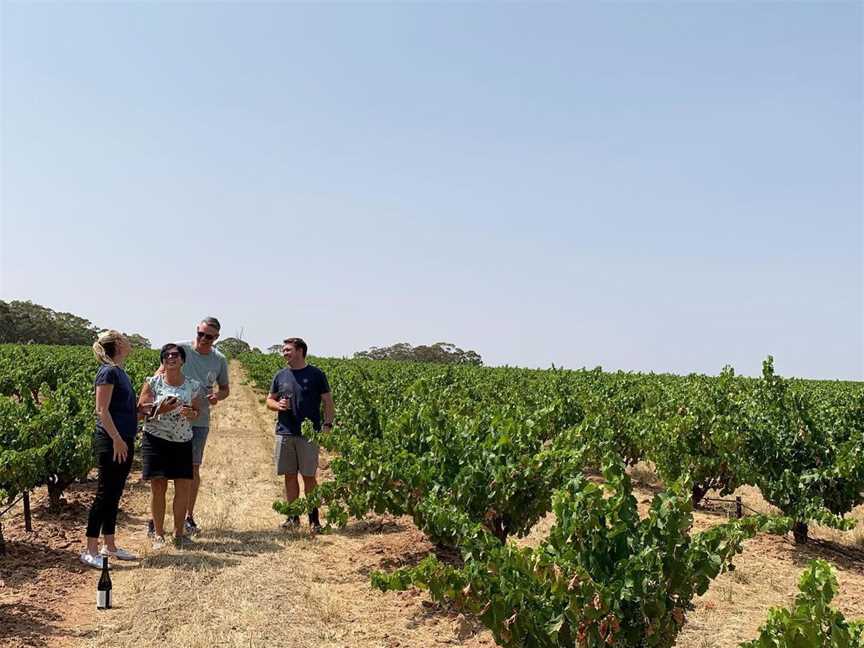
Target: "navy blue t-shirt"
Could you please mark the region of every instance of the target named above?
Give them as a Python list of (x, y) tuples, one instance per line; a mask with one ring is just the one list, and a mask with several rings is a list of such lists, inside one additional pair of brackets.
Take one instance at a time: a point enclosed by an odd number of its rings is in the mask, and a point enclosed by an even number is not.
[[(94, 384), (99, 385), (112, 384), (113, 388), (109, 407), (109, 411), (117, 429), (123, 439), (127, 441), (134, 439), (137, 431), (137, 404), (135, 392), (128, 376), (122, 368), (106, 364), (102, 364), (98, 370)], [(97, 431), (108, 436), (101, 422), (97, 417), (96, 427)]]
[[(321, 396), (330, 392), (329, 384), (323, 371), (312, 365), (308, 365), (302, 369), (294, 369), (286, 368), (280, 371), (275, 375), (271, 384), (270, 393), (282, 398), (290, 393), (293, 400), (297, 403), (298, 415), (294, 414), (292, 410), (277, 413), (276, 435), (301, 436), (301, 423), (307, 419), (312, 422), (314, 429), (319, 430), (321, 425)], [(293, 373), (294, 381), (290, 380), (288, 372)]]

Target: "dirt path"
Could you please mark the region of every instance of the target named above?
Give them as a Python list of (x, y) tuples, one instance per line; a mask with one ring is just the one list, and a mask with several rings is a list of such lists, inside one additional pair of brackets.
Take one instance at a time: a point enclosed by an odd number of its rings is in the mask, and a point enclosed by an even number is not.
[[(381, 594), (369, 586), (369, 571), (401, 562), (429, 549), (424, 539), (410, 524), (390, 519), (353, 523), (345, 530), (326, 535), (312, 536), (306, 527), (289, 533), (278, 528), (283, 518), (271, 510), (272, 501), (281, 495), (281, 485), (272, 468), (272, 418), (250, 387), (244, 385), (238, 366), (231, 364), (232, 396), (215, 408), (202, 474), (203, 483), (195, 516), (203, 531), (191, 549), (150, 552), (143, 537), (136, 543), (143, 555), (140, 566), (114, 572), (115, 609), (95, 615), (95, 624), (79, 644), (83, 646), (139, 647), (149, 645), (197, 647), (320, 646), (361, 647), (427, 647), (435, 645), (494, 646), (489, 634), (432, 605), (420, 595), (411, 593)], [(141, 488), (128, 505), (143, 514), (147, 509), (147, 493)]]

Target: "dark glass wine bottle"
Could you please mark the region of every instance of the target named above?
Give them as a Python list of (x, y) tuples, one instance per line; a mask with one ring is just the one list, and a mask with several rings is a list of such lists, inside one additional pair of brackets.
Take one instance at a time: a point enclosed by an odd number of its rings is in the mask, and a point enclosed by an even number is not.
[(111, 609), (111, 596), (112, 584), (109, 572), (108, 557), (103, 555), (102, 572), (97, 587), (97, 609)]

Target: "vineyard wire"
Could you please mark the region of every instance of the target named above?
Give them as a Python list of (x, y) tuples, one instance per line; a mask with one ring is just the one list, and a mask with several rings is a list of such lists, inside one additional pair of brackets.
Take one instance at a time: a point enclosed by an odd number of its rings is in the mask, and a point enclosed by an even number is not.
[[(25, 499), (29, 492), (25, 491), (16, 499), (3, 510), (0, 514), (0, 519), (7, 513), (19, 502)], [(0, 556), (6, 555), (6, 551), (5, 538), (2, 529), (2, 521), (0, 521)], [(29, 521), (24, 521), (28, 531), (32, 530), (29, 526)], [(29, 504), (27, 507), (29, 513)], [(28, 505), (29, 503), (29, 497), (28, 499)]]
[(4, 509), (0, 513), (0, 517), (2, 517), (18, 503), (24, 499), (24, 497), (27, 493), (23, 493), (15, 500)]

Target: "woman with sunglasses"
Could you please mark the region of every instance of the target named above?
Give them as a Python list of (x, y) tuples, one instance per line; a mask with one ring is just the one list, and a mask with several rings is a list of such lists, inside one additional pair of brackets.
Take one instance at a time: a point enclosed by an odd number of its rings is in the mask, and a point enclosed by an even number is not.
[(163, 371), (147, 380), (143, 386), (139, 404), (149, 407), (150, 414), (145, 418), (141, 448), (143, 460), (143, 478), (151, 483), (151, 509), (154, 526), (154, 550), (164, 546), (164, 521), (167, 485), (168, 480), (173, 480), (175, 491), (173, 505), (174, 543), (179, 547), (184, 543), (184, 519), (192, 483), (193, 471), (192, 421), (198, 416), (201, 408), (201, 386), (198, 381), (184, 376), (182, 369), (187, 353), (179, 344), (170, 343), (163, 346), (160, 353)]

